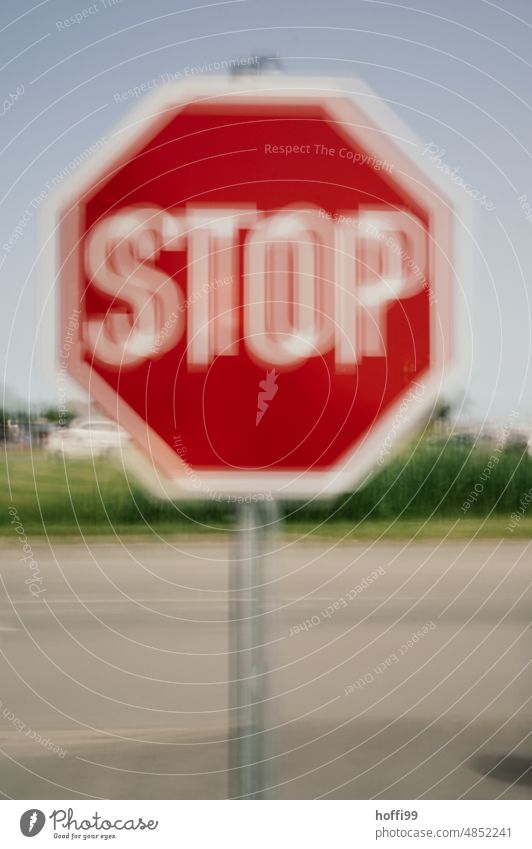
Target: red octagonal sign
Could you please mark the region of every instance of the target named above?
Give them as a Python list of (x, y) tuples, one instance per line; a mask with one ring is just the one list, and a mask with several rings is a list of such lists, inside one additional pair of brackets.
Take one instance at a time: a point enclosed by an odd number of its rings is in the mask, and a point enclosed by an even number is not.
[(364, 92), (352, 97), (331, 81), (268, 78), (207, 81), (193, 87), (171, 86), (155, 93), (66, 187), (58, 201), (59, 283), (62, 327), (78, 325), (68, 360), (68, 371), (134, 439), (137, 471), (167, 495), (274, 492), (282, 497), (337, 493), (355, 485), (391, 449), (404, 430), (435, 401), (451, 359), (452, 237), (453, 210), (434, 183), (404, 152), (405, 142), (394, 133), (384, 106)]

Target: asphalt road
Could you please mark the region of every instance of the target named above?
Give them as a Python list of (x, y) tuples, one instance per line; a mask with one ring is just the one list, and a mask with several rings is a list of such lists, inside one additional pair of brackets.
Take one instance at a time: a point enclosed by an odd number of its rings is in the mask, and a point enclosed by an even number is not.
[[(284, 541), (268, 563), (263, 592), (269, 696), (263, 706), (268, 795), (283, 798), (530, 798), (532, 794), (532, 632), (532, 542), (309, 543)], [(236, 714), (229, 706), (231, 599), (228, 538), (205, 542), (93, 542), (50, 545), (30, 540), (32, 560), (21, 561), (21, 545), (3, 544), (0, 550), (0, 700), (1, 793), (10, 798), (223, 798), (228, 794), (229, 758), (228, 735)], [(33, 597), (26, 579), (38, 578)]]

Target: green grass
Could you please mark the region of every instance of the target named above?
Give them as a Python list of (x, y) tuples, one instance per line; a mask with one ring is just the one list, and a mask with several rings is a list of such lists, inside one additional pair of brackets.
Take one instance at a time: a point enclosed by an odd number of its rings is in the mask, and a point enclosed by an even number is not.
[(164, 532), (206, 530), (205, 523), (212, 526), (212, 530), (219, 530), (230, 526), (231, 516), (230, 508), (222, 503), (199, 504), (175, 504), (154, 499), (141, 489), (131, 477), (126, 477), (121, 467), (114, 460), (104, 459), (96, 461), (54, 459), (41, 451), (27, 452), (8, 452), (0, 472), (0, 533), (13, 534), (8, 508), (12, 506), (16, 509), (26, 533), (39, 534), (102, 534), (131, 531), (149, 533), (152, 525)]
[(532, 539), (532, 518), (525, 517), (512, 532), (507, 529), (508, 520), (499, 517), (464, 519), (455, 519), (448, 517), (439, 519), (398, 520), (389, 522), (365, 520), (355, 524), (342, 521), (331, 521), (317, 526), (304, 523), (287, 523), (284, 533), (289, 536), (296, 536), (300, 539), (308, 537), (309, 541), (316, 538), (340, 540), (381, 540), (468, 539)]
[[(384, 538), (468, 537), (477, 536), (520, 538), (532, 536), (532, 503), (511, 533), (507, 527), (512, 513), (519, 511), (520, 500), (532, 487), (532, 459), (520, 450), (506, 450), (499, 453), (485, 449), (421, 442), (378, 472), (360, 492), (325, 503), (284, 505), (286, 533), (367, 539)], [(8, 537), (14, 534), (8, 507), (15, 507), (26, 534), (60, 535), (131, 533), (149, 535), (155, 531), (163, 535), (189, 533), (223, 532), (232, 526), (233, 508), (221, 502), (212, 501), (175, 504), (151, 498), (111, 460), (101, 460), (96, 463), (53, 459), (42, 452), (9, 451), (0, 470), (0, 533)], [(471, 495), (480, 482), (484, 488), (476, 497)], [(469, 497), (471, 503), (468, 510), (461, 509)], [(490, 457), (496, 458), (487, 472)]]

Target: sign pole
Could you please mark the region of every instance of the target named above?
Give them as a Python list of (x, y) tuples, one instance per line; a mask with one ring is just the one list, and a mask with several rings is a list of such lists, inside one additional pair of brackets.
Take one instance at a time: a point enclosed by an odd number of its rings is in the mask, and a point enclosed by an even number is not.
[(278, 520), (277, 506), (274, 501), (242, 503), (238, 505), (233, 550), (230, 566), (230, 661), (229, 665), (230, 683), (230, 798), (265, 799), (270, 769), (266, 769), (265, 718), (269, 679), (268, 656), (268, 608), (268, 559), (272, 551)]
[[(231, 711), (230, 764), (230, 798), (265, 799), (267, 769), (265, 764), (264, 717), (268, 687), (267, 640), (265, 617), (267, 594), (265, 560), (268, 554), (268, 543), (273, 543), (274, 531), (278, 523), (277, 503), (271, 502), (243, 502), (237, 506), (234, 554), (231, 562), (230, 647), (230, 707)], [(269, 57), (259, 56), (254, 69), (256, 74), (261, 74), (268, 67)]]

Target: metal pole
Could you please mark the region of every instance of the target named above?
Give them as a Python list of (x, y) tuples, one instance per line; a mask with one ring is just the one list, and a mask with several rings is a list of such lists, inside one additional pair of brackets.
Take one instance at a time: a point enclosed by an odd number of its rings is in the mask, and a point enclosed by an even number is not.
[[(265, 799), (266, 790), (271, 781), (271, 768), (267, 767), (265, 756), (265, 716), (269, 681), (267, 657), (269, 643), (267, 621), (272, 622), (273, 611), (268, 611), (269, 585), (268, 555), (274, 548), (279, 519), (275, 500), (244, 503), (238, 504), (234, 551), (231, 564), (230, 595), (230, 722), (231, 726), (229, 764), (230, 768), (230, 798)], [(261, 74), (270, 70), (282, 71), (281, 61), (275, 56), (259, 55), (251, 73)], [(234, 75), (243, 71), (238, 65), (231, 70)], [(250, 69), (247, 65), (243, 72), (250, 74)]]
[(270, 771), (266, 769), (265, 738), (265, 717), (269, 678), (267, 661), (268, 647), (268, 588), (268, 555), (273, 546), (277, 515), (275, 502), (254, 502), (238, 504), (234, 551), (231, 564), (230, 609), (230, 661), (229, 665), (230, 683), (230, 798), (260, 799), (265, 797)]

